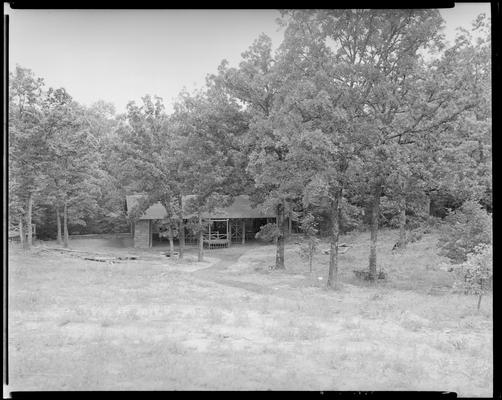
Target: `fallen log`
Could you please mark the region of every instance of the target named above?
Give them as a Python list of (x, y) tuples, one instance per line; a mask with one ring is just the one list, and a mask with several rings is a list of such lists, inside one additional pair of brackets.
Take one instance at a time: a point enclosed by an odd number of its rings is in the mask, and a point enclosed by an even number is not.
[(109, 257), (84, 257), (84, 260), (96, 261), (101, 262), (108, 262), (117, 261), (117, 258)]
[(123, 256), (110, 256), (106, 254), (100, 253), (91, 253), (93, 252), (79, 250), (62, 248), (46, 248), (41, 251), (61, 252), (61, 254), (68, 253), (75, 256), (80, 257), (86, 260), (105, 262), (123, 260), (137, 260), (138, 256), (129, 255)]

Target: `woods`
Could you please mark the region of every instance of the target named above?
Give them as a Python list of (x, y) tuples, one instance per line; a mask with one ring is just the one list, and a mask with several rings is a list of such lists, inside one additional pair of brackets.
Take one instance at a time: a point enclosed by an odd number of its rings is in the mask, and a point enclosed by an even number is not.
[[(289, 268), (284, 246), (288, 238), (287, 219), (298, 221), (310, 243), (307, 250), (310, 267), (320, 229), (314, 221), (322, 215), (328, 227), (330, 254), (327, 286), (337, 288), (338, 242), (341, 234), (356, 227), (370, 231), (367, 268), (370, 280), (378, 279), (378, 233), (383, 226), (399, 227), (398, 249), (405, 249), (412, 227), (427, 225), (433, 207), (440, 208), (446, 225), (465, 220), (456, 211), (478, 216), (480, 227), (461, 251), (444, 239), (444, 253), (455, 262), (474, 261), (476, 245), (492, 243), (486, 227), (491, 224), (491, 40), (488, 20), (482, 15), (474, 19), (472, 32), (460, 31), (453, 44), (447, 43), (442, 34), (443, 19), (437, 10), (283, 10), (280, 21), (285, 37), (275, 50), (269, 37), (261, 34), (242, 55), (242, 60), (236, 67), (223, 60), (216, 73), (207, 75), (206, 86), (192, 93), (181, 92), (169, 113), (162, 98), (146, 94), (138, 105), (131, 100), (125, 113), (116, 113), (113, 105), (98, 101), (89, 107), (76, 102), (64, 88), (47, 88), (43, 79), (21, 65), (9, 74), (9, 225), (16, 229), (26, 250), (32, 247), (31, 227), (34, 222), (43, 236), (56, 239), (67, 248), (70, 232), (124, 232), (150, 205), (159, 202), (166, 208), (165, 227), (173, 256), (175, 237), (179, 236), (179, 255), (183, 259), (185, 230), (199, 237), (199, 261), (204, 260), (202, 214), (227, 203), (240, 194), (249, 195), (256, 207), (274, 211), (277, 217), (273, 232), (276, 245), (275, 270)], [(124, 205), (125, 194), (146, 194), (137, 209), (126, 212)], [(182, 197), (191, 195), (188, 206), (193, 217), (187, 223), (182, 216)]]

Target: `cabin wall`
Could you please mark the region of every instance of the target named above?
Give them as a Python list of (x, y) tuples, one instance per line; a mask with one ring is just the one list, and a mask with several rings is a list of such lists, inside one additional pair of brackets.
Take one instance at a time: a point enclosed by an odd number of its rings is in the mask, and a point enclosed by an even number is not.
[(152, 236), (151, 227), (151, 220), (138, 220), (134, 225), (134, 247), (139, 248), (147, 248), (151, 247), (151, 234)]

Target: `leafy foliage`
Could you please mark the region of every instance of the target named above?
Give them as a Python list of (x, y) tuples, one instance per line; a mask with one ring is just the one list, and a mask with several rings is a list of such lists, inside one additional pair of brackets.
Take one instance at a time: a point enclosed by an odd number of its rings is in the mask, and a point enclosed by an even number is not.
[(261, 240), (265, 242), (271, 242), (275, 241), (279, 237), (280, 233), (279, 229), (275, 223), (268, 223), (260, 227), (260, 231), (255, 234), (256, 238)]
[(314, 216), (313, 214), (308, 212), (303, 217), (301, 220), (301, 229), (304, 234), (305, 240), (300, 244), (299, 251), (300, 257), (309, 261), (309, 269), (312, 273), (312, 264), (314, 255), (319, 248), (320, 240), (316, 236), (319, 230)]
[(456, 288), (460, 288), (467, 294), (474, 294), (479, 296), (478, 305), (478, 311), (480, 307), (481, 296), (486, 293), (490, 289), (493, 273), (493, 246), (490, 244), (480, 244), (475, 247), (474, 250), (467, 255), (467, 260), (456, 267), (455, 270), (457, 275)]
[(460, 208), (452, 212), (445, 218), (445, 222), (442, 228), (442, 232), (439, 241), (440, 253), (448, 258), (455, 263), (461, 263), (466, 261), (469, 253), (474, 252), (477, 246), (484, 244), (489, 246), (492, 242), (492, 216), (486, 212), (478, 202), (472, 201), (466, 201)]
[(400, 227), (400, 241), (410, 229), (418, 232), (426, 222), (428, 198), (435, 214), (443, 217), (441, 210), (451, 206), (441, 240), (442, 252), (455, 262), (465, 262), (479, 243), (491, 243), (491, 220), (478, 204), (491, 211), (491, 39), (487, 17), (477, 17), (471, 32), (460, 30), (452, 46), (441, 35), (442, 18), (437, 10), (291, 10), (281, 12), (285, 38), (274, 53), (270, 38), (261, 34), (244, 53), (237, 68), (223, 61), (215, 75), (207, 76), (206, 87), (192, 94), (182, 91), (169, 116), (160, 97), (146, 95), (139, 104), (130, 102), (124, 115), (116, 115), (112, 105), (99, 101), (89, 107), (78, 105), (64, 89), (45, 89), (43, 80), (19, 65), (9, 79), (9, 226), (33, 221), (53, 227), (62, 206), (67, 226), (82, 231), (124, 229), (126, 221), (123, 204), (126, 193), (145, 193), (136, 210), (128, 210), (132, 220), (157, 201), (165, 207), (170, 235), (183, 224), (181, 205), (182, 196), (192, 195), (185, 205), (193, 217), (185, 227), (200, 235), (208, 225), (200, 215), (229, 203), (235, 195), (248, 194), (261, 209), (274, 209), (279, 220), (260, 231), (260, 239), (277, 242), (276, 267), (284, 268), (284, 240), (286, 236), (286, 217), (294, 218), (297, 212), (306, 213), (301, 223), (308, 242), (304, 254), (314, 254), (318, 233), (328, 233), (330, 240), (330, 279), (336, 275), (338, 235), (368, 224), (371, 229), (369, 268), (373, 279), (376, 272), (377, 235), (379, 226)]

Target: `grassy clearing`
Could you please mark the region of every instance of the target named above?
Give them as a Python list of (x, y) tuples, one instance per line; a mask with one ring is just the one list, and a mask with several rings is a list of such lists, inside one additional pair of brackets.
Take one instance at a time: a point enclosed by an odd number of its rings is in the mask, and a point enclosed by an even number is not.
[(492, 318), (491, 295), (484, 299), (479, 314), (473, 297), (456, 294), (431, 295), (428, 290), (436, 284), (451, 285), (451, 275), (436, 268), (441, 260), (435, 254), (434, 235), (427, 235), (398, 257), (390, 252), (396, 232), (381, 233), (380, 261), (390, 273), (389, 281), (370, 286), (355, 279), (351, 270), (366, 265), (369, 238), (364, 234), (343, 238), (354, 246), (340, 260), (341, 290), (335, 292), (324, 289), (327, 266), (327, 256), (317, 255), (314, 275), (307, 274), (308, 266), (297, 257), (293, 243), (287, 247), (287, 272), (274, 272), (262, 268), (273, 262), (273, 246), (238, 247), (209, 253), (211, 261), (200, 266), (193, 262), (180, 263), (145, 254), (142, 260), (123, 262), (111, 265), (48, 252), (25, 253), (12, 248), (9, 257), (9, 349), (12, 389), (65, 390), (225, 389), (362, 390), (449, 390), (464, 396), (492, 396)]

